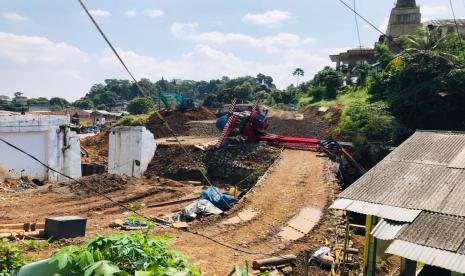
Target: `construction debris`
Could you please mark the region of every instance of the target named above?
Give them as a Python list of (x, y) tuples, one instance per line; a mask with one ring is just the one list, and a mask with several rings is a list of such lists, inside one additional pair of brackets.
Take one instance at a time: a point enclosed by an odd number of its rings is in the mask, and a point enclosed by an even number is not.
[(296, 256), (294, 255), (287, 255), (285, 256), (275, 257), (253, 261), (252, 267), (256, 270), (263, 270), (264, 268), (268, 269), (283, 265), (288, 265), (296, 261)]

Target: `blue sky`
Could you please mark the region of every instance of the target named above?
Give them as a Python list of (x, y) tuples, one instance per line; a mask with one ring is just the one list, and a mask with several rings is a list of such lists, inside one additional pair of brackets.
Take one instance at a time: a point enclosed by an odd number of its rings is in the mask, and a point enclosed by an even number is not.
[[(305, 79), (311, 79), (314, 73), (326, 65), (331, 65), (328, 55), (358, 45), (355, 29), (354, 15), (336, 0), (163, 0), (86, 0), (87, 5), (138, 78), (146, 77), (155, 80), (163, 76), (169, 79), (173, 78), (207, 80), (225, 75), (232, 77), (264, 73), (272, 76), (282, 89), (294, 81), (290, 71), (298, 66), (306, 71)], [(73, 100), (83, 96), (94, 83), (102, 82), (107, 78), (128, 78), (79, 6), (77, 0), (0, 0), (0, 93), (10, 96), (16, 91), (22, 91), (29, 97), (58, 96)], [(356, 0), (357, 10), (383, 30), (395, 0)], [(421, 5), (424, 19), (452, 18), (448, 0), (417, 0), (417, 4)], [(372, 46), (380, 35), (364, 22), (359, 20), (363, 46)], [(465, 19), (465, 0), (453, 0), (457, 16)]]

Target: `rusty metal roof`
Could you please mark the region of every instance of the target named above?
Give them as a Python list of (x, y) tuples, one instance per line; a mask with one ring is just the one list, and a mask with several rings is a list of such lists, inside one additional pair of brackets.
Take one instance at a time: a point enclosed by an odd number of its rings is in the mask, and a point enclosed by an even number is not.
[(463, 197), (465, 193), (465, 170), (463, 165), (465, 158), (465, 133), (437, 132), (417, 132), (396, 149), (381, 162), (339, 195), (339, 198), (348, 199), (401, 208), (423, 210), (465, 217), (465, 201)]

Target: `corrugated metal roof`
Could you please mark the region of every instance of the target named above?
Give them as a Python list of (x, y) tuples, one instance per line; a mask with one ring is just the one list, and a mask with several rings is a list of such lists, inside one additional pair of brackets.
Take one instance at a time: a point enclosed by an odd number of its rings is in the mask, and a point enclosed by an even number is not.
[(386, 253), (400, 256), (409, 259), (424, 263), (430, 265), (444, 268), (456, 272), (465, 273), (465, 255), (455, 253), (439, 249), (429, 247), (405, 241), (400, 240), (396, 240), (391, 243), (391, 245), (387, 248)]
[(418, 209), (460, 216), (465, 216), (465, 201), (463, 197), (465, 193), (465, 169), (449, 168), (450, 163), (460, 157), (465, 148), (465, 133), (431, 132), (417, 132), (372, 169), (339, 195), (342, 198), (410, 209)]
[(450, 168), (452, 168), (465, 169), (465, 148), (459, 153), (458, 153), (448, 166)]
[(376, 226), (372, 231), (371, 234), (372, 235), (378, 239), (385, 240), (394, 240), (399, 233), (407, 223), (401, 223), (389, 220), (386, 220), (382, 219)]
[(417, 216), (421, 213), (421, 210), (408, 209), (366, 202), (354, 200), (344, 199), (337, 199), (329, 208), (350, 211), (363, 214), (372, 215), (383, 218), (403, 222), (410, 222), (414, 221)]
[(425, 212), (422, 212), (415, 220), (412, 224), (407, 227), (398, 234), (397, 239), (410, 242), (421, 245), (453, 252), (458, 252), (458, 251), (464, 243), (465, 239), (465, 217), (457, 217), (441, 214)]

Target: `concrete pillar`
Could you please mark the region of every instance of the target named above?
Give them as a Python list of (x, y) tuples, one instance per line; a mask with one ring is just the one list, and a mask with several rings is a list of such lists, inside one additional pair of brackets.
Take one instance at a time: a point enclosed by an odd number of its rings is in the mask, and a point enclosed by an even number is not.
[(153, 134), (144, 127), (116, 127), (111, 130), (109, 140), (109, 158), (108, 173), (113, 174), (124, 175), (136, 177), (141, 177), (145, 172), (155, 153), (156, 145)]
[(415, 261), (403, 258), (401, 258), (401, 265), (400, 272), (400, 276), (415, 276), (416, 274), (416, 272), (417, 262)]

